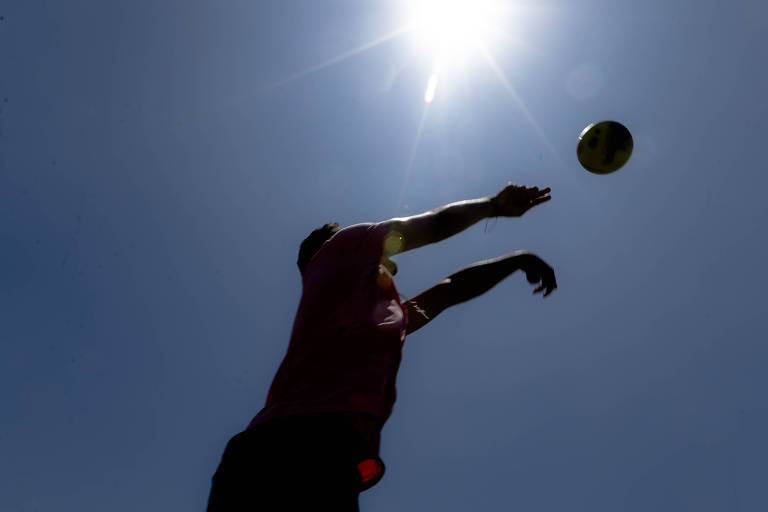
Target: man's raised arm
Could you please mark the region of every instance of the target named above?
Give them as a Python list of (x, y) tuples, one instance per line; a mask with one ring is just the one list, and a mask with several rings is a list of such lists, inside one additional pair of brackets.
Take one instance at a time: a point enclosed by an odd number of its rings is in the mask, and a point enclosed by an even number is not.
[(452, 203), (421, 214), (409, 217), (389, 219), (386, 223), (391, 234), (390, 241), (385, 248), (388, 256), (441, 241), (462, 231), (483, 219), (494, 216), (515, 217), (520, 216), (535, 205), (551, 200), (549, 188), (528, 187), (515, 185), (510, 183), (495, 196)]
[(532, 284), (540, 283), (533, 293), (544, 292), (545, 297), (558, 287), (553, 269), (537, 256), (528, 252), (522, 251), (512, 254), (476, 263), (455, 273), (404, 303), (408, 311), (406, 332), (410, 334), (425, 325), (446, 308), (471, 299), (483, 294), (509, 275), (519, 269), (525, 272), (528, 282)]

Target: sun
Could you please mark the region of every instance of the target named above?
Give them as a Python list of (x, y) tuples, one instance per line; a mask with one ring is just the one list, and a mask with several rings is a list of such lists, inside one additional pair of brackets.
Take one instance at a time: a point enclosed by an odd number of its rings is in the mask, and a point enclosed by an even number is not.
[(425, 103), (431, 103), (435, 97), (437, 86), (445, 72), (461, 69), (475, 57), (481, 55), (496, 30), (493, 25), (499, 10), (499, 0), (405, 0), (404, 6), (408, 22), (407, 26), (411, 34), (418, 52), (428, 59), (432, 68), (424, 96)]
[(495, 2), (485, 0), (410, 0), (405, 4), (408, 11), (409, 24), (418, 47), (442, 66), (452, 66), (463, 63), (472, 54), (482, 47), (492, 32)]

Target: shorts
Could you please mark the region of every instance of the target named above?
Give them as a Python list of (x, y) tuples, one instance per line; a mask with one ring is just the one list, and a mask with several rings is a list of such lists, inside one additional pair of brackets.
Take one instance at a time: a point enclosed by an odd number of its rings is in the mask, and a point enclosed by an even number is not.
[(236, 435), (228, 442), (217, 470), (213, 477), (207, 512), (332, 510), (341, 512), (359, 511), (358, 501), (361, 475), (357, 468), (365, 445), (362, 436), (338, 413), (324, 413), (292, 416), (266, 422)]

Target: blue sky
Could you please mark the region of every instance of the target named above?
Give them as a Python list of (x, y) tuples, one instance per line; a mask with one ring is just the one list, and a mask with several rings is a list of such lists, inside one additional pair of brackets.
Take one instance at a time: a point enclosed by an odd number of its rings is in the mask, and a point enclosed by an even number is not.
[[(479, 54), (441, 76), (433, 103), (424, 103), (424, 89), (433, 70), (431, 56), (405, 34), (337, 61), (333, 60), (399, 28), (407, 17), (398, 1), (70, 1), (12, 0), (0, 6), (0, 467), (0, 511), (97, 510), (203, 510), (212, 474), (226, 442), (256, 414), (286, 347), (300, 291), (295, 252), (307, 232), (329, 220), (350, 224), (418, 213), (448, 202), (493, 194), (509, 181), (552, 188), (553, 200), (520, 218), (480, 224), (444, 243), (397, 256), (399, 290), (408, 297), (467, 264), (519, 249), (533, 250), (555, 268), (560, 288), (546, 300), (533, 296), (523, 277), (515, 274), (478, 300), (452, 308), (406, 341), (395, 410), (382, 435), (387, 476), (359, 500), (364, 511), (420, 510), (765, 511), (768, 444), (766, 313), (766, 176), (768, 4), (760, 1), (524, 1), (495, 21), (510, 37), (488, 43), (497, 71)], [(614, 175), (596, 176), (581, 169), (575, 157), (576, 138), (584, 125), (603, 119), (620, 120), (634, 133), (635, 151), (629, 163)]]

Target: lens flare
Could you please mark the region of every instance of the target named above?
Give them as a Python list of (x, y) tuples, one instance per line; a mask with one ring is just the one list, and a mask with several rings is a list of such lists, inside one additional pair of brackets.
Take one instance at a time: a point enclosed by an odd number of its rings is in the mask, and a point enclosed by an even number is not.
[(431, 103), (434, 99), (436, 90), (438, 83), (438, 73), (433, 73), (429, 78), (425, 94), (424, 99), (426, 103)]

